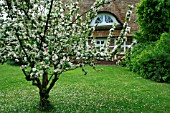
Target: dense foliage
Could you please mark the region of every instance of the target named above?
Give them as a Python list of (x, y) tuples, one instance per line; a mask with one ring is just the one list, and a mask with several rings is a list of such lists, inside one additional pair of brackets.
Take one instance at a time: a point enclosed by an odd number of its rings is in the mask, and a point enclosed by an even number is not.
[[(126, 16), (124, 25), (117, 42), (117, 45), (112, 52), (109, 47), (111, 38), (115, 27), (114, 22), (110, 32), (107, 41), (104, 46), (99, 49), (96, 48), (94, 44), (95, 43), (95, 39), (92, 34), (95, 29), (96, 25), (94, 27), (90, 27), (89, 25), (94, 17), (97, 16), (97, 12), (99, 8), (110, 2), (110, 0), (96, 0), (91, 8), (87, 11), (82, 14), (79, 13), (79, 8), (80, 9), (78, 0), (75, 0), (75, 2), (66, 1), (66, 4), (61, 0), (14, 0), (12, 1), (6, 0), (6, 3), (1, 4), (0, 11), (0, 20), (1, 24), (0, 35), (0, 62), (3, 63), (9, 60), (15, 60), (15, 62), (19, 62), (21, 68), (25, 76), (27, 81), (32, 81), (32, 84), (39, 88), (40, 100), (40, 106), (48, 106), (49, 104), (48, 97), (49, 99), (49, 93), (54, 86), (59, 77), (62, 73), (66, 71), (75, 69), (79, 67), (87, 74), (84, 68), (85, 64), (94, 67), (94, 63), (97, 59), (101, 60), (105, 60), (109, 59), (116, 54), (118, 48), (121, 48), (121, 46), (127, 38), (126, 36), (130, 31), (130, 27), (128, 27), (128, 21), (130, 21), (130, 16), (132, 12), (132, 6), (130, 6)], [(87, 39), (92, 38), (91, 46), (87, 46)], [(86, 21), (81, 17), (86, 14)]]
[(133, 46), (132, 51), (130, 49), (130, 51), (126, 56), (125, 60), (123, 60), (122, 64), (126, 66), (129, 66), (129, 69), (139, 74), (143, 77), (149, 79), (160, 82), (170, 82), (170, 45), (169, 47), (170, 41), (170, 33), (169, 29), (170, 23), (170, 2), (167, 1), (169, 0), (140, 0), (142, 1), (138, 4), (137, 11), (137, 17), (138, 15), (137, 21), (139, 25), (140, 29), (139, 31), (135, 33), (135, 37), (137, 40), (137, 45)]
[(170, 33), (163, 33), (161, 36), (160, 40), (157, 41), (153, 43), (146, 43), (137, 45), (133, 51), (132, 50), (132, 54), (129, 59), (126, 63), (128, 63), (131, 70), (138, 73), (139, 74), (143, 77), (149, 79), (151, 79), (155, 81), (162, 82), (169, 82), (170, 84), (170, 45), (169, 47), (170, 41)]
[(137, 14), (138, 18), (137, 21), (139, 25), (140, 29), (140, 31), (136, 33), (136, 38), (139, 43), (144, 43), (150, 41), (156, 41), (160, 39), (160, 35), (165, 32), (167, 32), (169, 31), (170, 21), (170, 4), (169, 0), (141, 0), (141, 1), (138, 5), (137, 10)]

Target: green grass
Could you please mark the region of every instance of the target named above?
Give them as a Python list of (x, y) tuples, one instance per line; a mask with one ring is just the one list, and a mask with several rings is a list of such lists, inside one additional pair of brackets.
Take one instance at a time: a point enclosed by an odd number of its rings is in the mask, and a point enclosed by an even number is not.
[[(161, 83), (157, 83), (149, 80), (144, 79), (122, 67), (116, 66), (97, 66), (98, 69), (103, 68), (105, 71), (99, 72), (95, 71), (89, 67), (87, 67), (88, 71), (88, 75), (84, 75), (80, 68), (72, 71), (69, 71), (63, 74), (52, 90), (50, 94), (50, 100), (54, 107), (50, 112), (67, 113), (103, 113), (165, 113), (170, 113), (170, 84)], [(34, 86), (31, 85), (31, 82), (27, 82), (24, 77), (19, 67), (5, 64), (6, 65), (0, 65), (0, 113), (20, 112), (21, 113), (41, 113), (38, 106), (39, 100), (38, 89)]]

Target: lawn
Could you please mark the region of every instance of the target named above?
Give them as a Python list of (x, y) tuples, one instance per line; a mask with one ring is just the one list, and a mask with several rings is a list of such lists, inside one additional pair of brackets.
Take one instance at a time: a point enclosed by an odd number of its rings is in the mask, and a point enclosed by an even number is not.
[[(165, 113), (170, 113), (170, 84), (161, 83), (157, 83), (149, 80), (144, 79), (122, 67), (116, 66), (97, 66), (97, 69), (103, 68), (103, 71), (99, 72), (95, 71), (89, 67), (87, 67), (89, 73), (87, 75), (83, 75), (83, 72), (79, 69), (67, 72), (62, 75), (52, 90), (50, 94), (50, 100), (54, 107), (50, 112), (67, 113), (97, 113), (95, 112), (104, 113)], [(20, 112), (21, 113), (41, 113), (38, 106), (39, 100), (38, 89), (34, 86), (31, 85), (31, 82), (27, 82), (24, 77), (19, 67), (5, 64), (0, 66), (0, 113)]]

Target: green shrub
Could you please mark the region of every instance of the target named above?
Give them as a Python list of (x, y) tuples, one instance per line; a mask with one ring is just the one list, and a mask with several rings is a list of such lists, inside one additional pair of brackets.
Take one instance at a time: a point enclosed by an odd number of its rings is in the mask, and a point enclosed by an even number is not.
[(151, 79), (155, 81), (162, 82), (170, 82), (170, 45), (169, 47), (170, 41), (170, 33), (163, 33), (161, 36), (160, 40), (154, 43), (149, 43), (151, 44), (146, 45), (146, 43), (137, 45), (132, 52), (134, 51), (134, 54), (131, 55), (128, 63), (131, 70), (138, 73), (139, 74), (143, 77), (149, 79)]
[(125, 56), (121, 62), (120, 65), (123, 66), (128, 66), (131, 71), (132, 69), (132, 65), (134, 65), (130, 63), (132, 63), (131, 60), (136, 58), (137, 56), (137, 55), (141, 54), (142, 50), (143, 52), (148, 46), (149, 48), (149, 44), (151, 46), (154, 44), (150, 42), (146, 42), (148, 43), (139, 43), (134, 46), (133, 46), (132, 50), (129, 50), (129, 48), (126, 52)]
[[(138, 73), (145, 78), (146, 78), (161, 82), (170, 82), (170, 33), (170, 28), (169, 30), (170, 22), (170, 4), (169, 0), (141, 0), (137, 7), (137, 22), (139, 25), (140, 29), (139, 31), (135, 33), (135, 37), (133, 38), (137, 39), (138, 44), (132, 48), (134, 49), (126, 55), (126, 59), (121, 63), (127, 66), (128, 66), (130, 70)], [(163, 33), (165, 32), (169, 32), (169, 33)]]
[(140, 27), (140, 29), (135, 35), (136, 40), (137, 38), (138, 43), (144, 43), (150, 41), (156, 41), (160, 39), (160, 35), (165, 32), (167, 32), (169, 31), (170, 21), (170, 4), (169, 0), (141, 0), (137, 7), (137, 22)]

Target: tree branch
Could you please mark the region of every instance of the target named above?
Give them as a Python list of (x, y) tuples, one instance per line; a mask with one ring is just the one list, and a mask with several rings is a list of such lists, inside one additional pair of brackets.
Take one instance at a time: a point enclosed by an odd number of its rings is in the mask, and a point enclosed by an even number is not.
[[(40, 78), (34, 78), (36, 79), (32, 80), (32, 85), (34, 85), (38, 87), (39, 89), (43, 88), (41, 87), (41, 83), (39, 79)], [(35, 83), (36, 80), (37, 83)]]
[(9, 10), (13, 9), (12, 8), (12, 3), (11, 2), (13, 1), (9, 0), (5, 0)]
[(51, 79), (52, 79), (53, 75), (53, 73), (48, 80), (48, 84)]
[(26, 77), (28, 76), (25, 70), (23, 68), (22, 70), (23, 72)]
[[(73, 21), (69, 24), (69, 26), (73, 24), (75, 22), (81, 17), (87, 13), (93, 10), (91, 7), (90, 9), (80, 15)], [(97, 8), (105, 4), (100, 4), (95, 6), (97, 7)], [(104, 3), (107, 4), (111, 2), (106, 2), (108, 3)]]
[(48, 94), (49, 93), (51, 89), (52, 89), (55, 84), (55, 82), (59, 79), (57, 75), (53, 75), (55, 76), (47, 90)]
[(53, 0), (51, 0), (51, 2), (49, 12), (47, 16), (47, 19), (44, 31), (44, 35), (45, 36), (41, 37), (41, 41), (40, 48), (42, 47), (42, 43), (44, 42), (47, 30), (48, 30), (48, 26), (50, 18), (50, 16), (52, 9), (53, 4)]
[(28, 19), (29, 21), (30, 19), (33, 23), (33, 19), (32, 21), (25, 9), (21, 8), (22, 11), (24, 11), (24, 13)]
[[(31, 21), (33, 25), (34, 23), (36, 26), (37, 23), (29, 17), (29, 16), (25, 9), (22, 8), (21, 10), (24, 11), (25, 16), (26, 14), (27, 19)], [(43, 35), (42, 37), (40, 33), (38, 33), (38, 34), (41, 40), (42, 38), (43, 40)], [(37, 38), (38, 38), (38, 37), (37, 36)]]
[(22, 42), (19, 37), (18, 30), (16, 30), (16, 33), (15, 33), (19, 42), (19, 43), (21, 47), (24, 52), (24, 53), (26, 56), (28, 60), (29, 63), (30, 61), (31, 67), (34, 67), (35, 64), (36, 63), (31, 61), (29, 56), (25, 49), (24, 48), (23, 44), (22, 43)]
[(28, 60), (29, 61), (30, 61), (29, 57), (22, 44), (22, 42), (19, 37), (18, 31), (16, 29), (16, 35), (18, 40), (21, 47), (24, 52), (24, 53), (26, 56)]
[[(40, 90), (41, 86), (41, 82), (40, 79), (36, 77), (32, 77), (32, 79), (29, 75), (27, 76), (26, 77), (27, 82), (28, 81), (32, 81), (32, 85), (34, 85), (38, 87)], [(35, 82), (36, 80), (36, 84)]]

